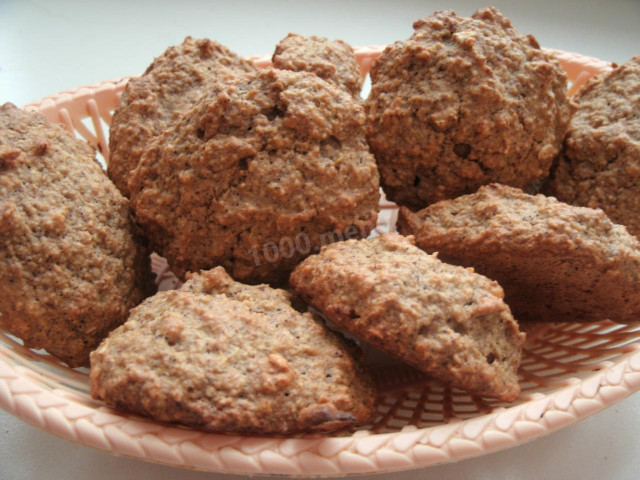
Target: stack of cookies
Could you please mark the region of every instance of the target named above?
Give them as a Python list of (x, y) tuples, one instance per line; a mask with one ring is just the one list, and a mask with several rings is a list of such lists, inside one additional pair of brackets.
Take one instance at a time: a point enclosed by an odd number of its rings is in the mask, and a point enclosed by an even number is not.
[[(33, 348), (44, 348), (72, 366), (90, 364), (91, 395), (116, 408), (209, 431), (269, 434), (333, 431), (370, 423), (376, 414), (376, 391), (356, 344), (342, 336), (348, 334), (444, 382), (473, 394), (510, 402), (519, 397), (518, 372), (525, 337), (521, 322), (637, 321), (640, 311), (640, 245), (634, 236), (640, 227), (636, 176), (640, 176), (640, 62), (637, 58), (586, 85), (573, 100), (567, 97), (567, 77), (553, 55), (541, 49), (532, 35), (522, 35), (495, 8), (484, 8), (467, 19), (445, 10), (415, 22), (412, 38), (389, 45), (373, 65), (371, 94), (361, 101), (362, 76), (352, 48), (344, 41), (290, 34), (276, 46), (272, 68), (260, 69), (212, 40), (187, 38), (155, 59), (142, 76), (129, 81), (112, 118), (108, 172), (101, 171), (90, 148), (40, 116), (6, 104), (0, 111), (0, 325)], [(183, 286), (153, 295), (148, 252), (163, 255)], [(397, 232), (370, 238), (379, 211), (380, 189), (400, 207)], [(341, 332), (328, 330), (325, 319)]]

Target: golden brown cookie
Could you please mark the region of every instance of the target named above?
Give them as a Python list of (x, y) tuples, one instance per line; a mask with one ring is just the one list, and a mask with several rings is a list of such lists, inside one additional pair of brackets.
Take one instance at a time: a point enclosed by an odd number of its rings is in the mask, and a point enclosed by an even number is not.
[(368, 378), (352, 357), (342, 341), (307, 313), (300, 313), (292, 308), (288, 293), (263, 285), (249, 286), (236, 283), (219, 267), (190, 277), (180, 290), (161, 292), (134, 309), (128, 321), (109, 336), (92, 355), (90, 380), (92, 396), (114, 406), (161, 421), (174, 422), (211, 431), (265, 434), (285, 434), (297, 432), (327, 431), (368, 422), (374, 412), (375, 394)]
[(548, 175), (553, 160), (558, 152), (574, 107), (567, 97), (567, 77), (552, 55), (543, 51), (532, 36), (521, 35), (495, 8), (483, 8), (469, 18), (460, 17), (450, 11), (441, 11), (414, 23), (415, 34), (408, 40), (389, 45), (374, 63), (371, 72), (372, 90), (365, 104), (368, 121), (367, 137), (380, 169), (382, 186), (389, 199), (413, 209), (421, 208), (437, 201), (473, 192), (481, 185), (498, 182), (523, 188)]
[(624, 224), (633, 235), (640, 236), (640, 57), (636, 57), (612, 71), (594, 78), (574, 96), (578, 104), (578, 109), (570, 122), (562, 154), (546, 191), (560, 200), (575, 205), (593, 208), (601, 208), (616, 223)]
[(415, 214), (403, 207), (399, 213), (398, 229), (401, 233), (414, 235), (418, 246), (428, 252), (437, 252), (443, 261), (474, 268), (478, 272), (498, 281), (505, 291), (505, 299), (517, 320), (550, 321), (598, 321), (606, 319), (624, 323), (640, 321), (640, 243), (623, 226), (612, 223), (601, 210), (570, 206), (550, 197), (528, 195), (515, 188), (494, 184), (480, 188), (477, 193), (452, 200), (439, 202)]
[(476, 394), (512, 401), (518, 397), (520, 391), (517, 375), (524, 338), (503, 299), (503, 291), (497, 283), (468, 269), (446, 264), (415, 247), (412, 238), (392, 233), (368, 240), (340, 242), (323, 248), (320, 254), (309, 257), (298, 266), (291, 275), (291, 284), (300, 295), (339, 327), (435, 377)]
[(124, 322), (130, 309), (142, 301), (153, 289), (149, 258), (144, 243), (137, 233), (128, 203), (107, 177), (95, 159), (94, 152), (86, 143), (75, 138), (58, 125), (50, 124), (42, 114), (23, 111), (8, 103), (0, 107), (0, 326), (23, 340), (27, 347), (43, 348), (72, 366), (88, 365), (89, 354), (110, 331)]
[(361, 107), (347, 94), (312, 74), (268, 69), (233, 87), (220, 83), (210, 87), (207, 95), (171, 128), (152, 141), (132, 176), (130, 185), (132, 205), (155, 250), (167, 258), (170, 266), (177, 275), (221, 265), (237, 280), (252, 283), (285, 281), (295, 265), (331, 237), (335, 239), (365, 237), (376, 224), (379, 198), (379, 179), (375, 162), (364, 137), (364, 114)]
[(306, 71), (315, 74), (324, 80), (350, 93), (355, 98), (359, 100), (363, 82), (361, 72), (352, 47), (342, 40), (329, 40), (324, 37), (298, 35), (300, 34), (291, 33), (278, 43), (272, 58), (273, 67), (281, 69), (295, 71)]
[(255, 72), (256, 68), (252, 62), (241, 58), (222, 45), (207, 39), (194, 39), (188, 36), (182, 44), (170, 47), (160, 56), (154, 59), (142, 76), (129, 80), (116, 108), (111, 125), (109, 142), (110, 156), (108, 167), (109, 176), (123, 194), (129, 196), (128, 184), (129, 174), (137, 165), (148, 142), (178, 118), (180, 114), (190, 109), (205, 92), (212, 82), (222, 81), (231, 82), (237, 77)]

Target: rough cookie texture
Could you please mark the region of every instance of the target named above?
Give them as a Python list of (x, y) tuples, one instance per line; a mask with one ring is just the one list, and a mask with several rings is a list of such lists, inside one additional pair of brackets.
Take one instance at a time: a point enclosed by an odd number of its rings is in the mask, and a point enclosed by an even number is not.
[(379, 195), (379, 179), (374, 158), (369, 152), (363, 132), (364, 114), (361, 107), (348, 95), (312, 74), (269, 69), (260, 72), (247, 82), (233, 86), (218, 84), (182, 119), (152, 142), (132, 176), (130, 184), (132, 205), (155, 250), (165, 256), (176, 275), (222, 265), (235, 279), (251, 283), (285, 281), (295, 265), (322, 243), (324, 237), (334, 231), (351, 233), (351, 238), (365, 236), (376, 226)]
[(41, 114), (23, 111), (8, 103), (0, 107), (0, 326), (23, 340), (28, 347), (43, 348), (72, 366), (88, 365), (89, 354), (110, 331), (124, 322), (130, 309), (152, 293), (153, 284), (147, 251), (136, 231), (128, 203), (109, 180), (95, 160), (93, 151), (86, 143), (71, 136), (59, 125), (49, 124)]
[(437, 201), (473, 192), (483, 184), (498, 182), (524, 188), (547, 175), (558, 152), (574, 107), (567, 97), (567, 77), (552, 55), (541, 50), (533, 37), (520, 35), (494, 7), (478, 10), (471, 18), (463, 18), (450, 11), (441, 11), (414, 23), (415, 34), (407, 41), (397, 42), (387, 47), (371, 69), (372, 89), (365, 106), (368, 119), (367, 136), (379, 166), (383, 188), (389, 199), (413, 209), (421, 208)]
[(428, 252), (439, 252), (439, 257), (444, 261), (474, 268), (478, 272), (498, 281), (505, 291), (505, 298), (516, 319), (540, 321), (598, 321), (606, 319), (624, 323), (640, 321), (640, 243), (623, 226), (612, 223), (601, 210), (571, 206), (542, 195), (528, 195), (517, 189), (495, 184), (483, 187), (476, 193), (453, 200), (440, 202), (414, 214), (405, 208), (401, 209), (397, 226), (401, 233), (414, 235), (418, 246)]
[(327, 431), (368, 422), (374, 412), (375, 395), (368, 378), (354, 360), (339, 338), (327, 330), (308, 313), (299, 313), (291, 307), (288, 293), (264, 285), (248, 286), (233, 282), (221, 267), (196, 275), (190, 274), (189, 279), (180, 290), (161, 292), (134, 309), (128, 321), (109, 336), (91, 356), (90, 382), (92, 395), (114, 406), (161, 421), (176, 422), (206, 430), (268, 434), (283, 434), (304, 431)]
[(338, 326), (435, 377), (476, 394), (514, 401), (520, 393), (517, 375), (524, 338), (503, 299), (503, 291), (496, 282), (476, 274), (472, 270), (446, 264), (416, 248), (412, 239), (394, 233), (367, 240), (340, 242), (323, 248), (320, 254), (309, 257), (298, 266), (291, 275), (291, 284), (301, 296)]
[(614, 221), (625, 225), (632, 234), (640, 235), (640, 57), (636, 57), (611, 72), (595, 78), (579, 91), (576, 97), (578, 108), (569, 125), (563, 151), (547, 191), (561, 200), (571, 204), (594, 208), (601, 208)]
[(242, 59), (222, 45), (207, 39), (194, 39), (188, 36), (182, 44), (170, 47), (160, 56), (155, 59), (142, 75), (129, 81), (115, 110), (110, 130), (109, 146), (110, 156), (108, 167), (108, 175), (124, 195), (129, 196), (128, 184), (129, 174), (137, 165), (141, 156), (149, 141), (176, 120), (181, 114), (190, 109), (205, 92), (212, 82), (221, 81), (233, 82), (238, 77), (254, 72), (256, 68), (251, 61)]
[(307, 36), (291, 33), (278, 43), (272, 58), (273, 67), (281, 69), (296, 71), (307, 71), (315, 74), (324, 80), (346, 90), (354, 97), (359, 100), (363, 82), (361, 72), (352, 47), (342, 40), (329, 40), (325, 37)]

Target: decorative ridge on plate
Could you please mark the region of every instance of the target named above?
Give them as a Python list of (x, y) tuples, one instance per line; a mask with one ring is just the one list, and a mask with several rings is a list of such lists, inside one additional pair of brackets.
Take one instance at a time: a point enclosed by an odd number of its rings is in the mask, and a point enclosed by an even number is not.
[(581, 381), (576, 379), (552, 394), (534, 394), (530, 401), (513, 407), (497, 409), (492, 413), (467, 420), (421, 429), (409, 425), (395, 433), (373, 434), (367, 431), (359, 431), (348, 437), (279, 438), (267, 437), (248, 437), (214, 434), (162, 424), (122, 414), (97, 402), (87, 403), (58, 389), (48, 389), (20, 371), (15, 364), (5, 360), (7, 354), (5, 345), (0, 345), (0, 406), (17, 417), (37, 427), (71, 441), (116, 454), (177, 466), (215, 471), (247, 474), (328, 475), (395, 471), (429, 466), (497, 451), (547, 434), (603, 409), (640, 389), (640, 346), (635, 344), (623, 361), (616, 363)]

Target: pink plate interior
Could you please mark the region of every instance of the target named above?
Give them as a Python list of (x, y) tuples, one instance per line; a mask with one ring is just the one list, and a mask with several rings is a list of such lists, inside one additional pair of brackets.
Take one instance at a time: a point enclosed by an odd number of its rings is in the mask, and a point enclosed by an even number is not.
[[(180, 467), (243, 474), (268, 474), (324, 476), (412, 469), (459, 460), (506, 448), (549, 433), (596, 412), (640, 389), (640, 326), (629, 326), (603, 321), (591, 324), (570, 323), (541, 325), (530, 329), (520, 372), (522, 394), (516, 402), (509, 404), (473, 396), (435, 381), (409, 367), (392, 362), (368, 351), (367, 364), (380, 390), (377, 414), (373, 422), (355, 431), (346, 430), (327, 436), (318, 435), (283, 438), (213, 434), (156, 422), (117, 411), (89, 397), (86, 369), (71, 369), (44, 352), (26, 349), (18, 339), (0, 331), (0, 406), (22, 420), (68, 440), (112, 453)], [(94, 146), (101, 160), (108, 162), (108, 132), (113, 110), (128, 79), (120, 79), (74, 89), (30, 104), (26, 108), (43, 112), (50, 120), (64, 124), (68, 130)], [(557, 51), (558, 58), (570, 77), (572, 94), (593, 75), (611, 68), (609, 64), (593, 58)], [(383, 200), (376, 233), (393, 230), (396, 218), (396, 206)], [(356, 52), (364, 76), (383, 47), (359, 47)], [(154, 269), (160, 273), (161, 288), (174, 288), (177, 283), (160, 257), (153, 256)], [(254, 57), (261, 67), (269, 66), (270, 57)]]

